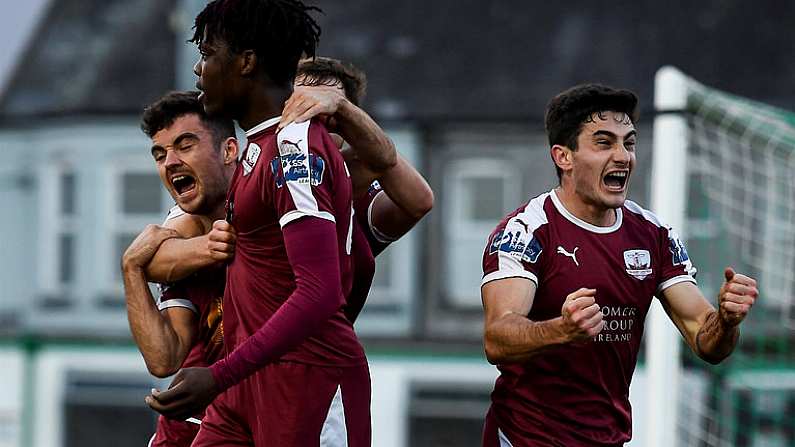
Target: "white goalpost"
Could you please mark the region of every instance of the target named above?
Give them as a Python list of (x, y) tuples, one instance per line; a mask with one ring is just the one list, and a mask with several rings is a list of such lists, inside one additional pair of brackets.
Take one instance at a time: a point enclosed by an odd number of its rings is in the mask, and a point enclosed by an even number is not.
[[(681, 166), (687, 156), (688, 126), (681, 112), (685, 110), (687, 99), (686, 77), (674, 67), (664, 67), (657, 72), (655, 79), (654, 104), (658, 114), (654, 119), (651, 200), (651, 209), (674, 229), (684, 241), (687, 237), (685, 223), (686, 211), (687, 171)], [(646, 362), (649, 381), (647, 417), (649, 430), (647, 436), (650, 447), (676, 447), (676, 410), (681, 369), (679, 333), (670, 321), (658, 301), (654, 300), (649, 313), (646, 340)]]
[(655, 76), (651, 208), (684, 239), (693, 262), (698, 271), (699, 288), (714, 305), (726, 265), (757, 279), (760, 297), (741, 327), (741, 339), (732, 356), (717, 366), (707, 365), (682, 348), (682, 338), (656, 299), (647, 319), (646, 335), (647, 407), (635, 409), (645, 415), (644, 444), (653, 447), (716, 447), (795, 446), (795, 113), (705, 86), (672, 67), (662, 67)]

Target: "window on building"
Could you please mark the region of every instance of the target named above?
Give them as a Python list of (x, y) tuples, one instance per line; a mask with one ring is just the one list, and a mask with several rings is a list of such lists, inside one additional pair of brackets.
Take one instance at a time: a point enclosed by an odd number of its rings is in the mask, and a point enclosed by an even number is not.
[(161, 223), (170, 203), (163, 188), (159, 177), (150, 164), (130, 164), (121, 166), (112, 173), (109, 190), (110, 214), (106, 228), (109, 234), (105, 251), (110, 269), (104, 273), (108, 285), (106, 291), (98, 297), (97, 304), (103, 307), (124, 307), (122, 291), (121, 274), (119, 266), (120, 259), (130, 244), (145, 226), (152, 223)]
[(527, 125), (500, 124), (491, 126), (434, 129), (427, 139), (435, 150), (431, 151), (431, 177), (437, 201), (437, 209), (432, 217), (430, 237), (421, 256), (428, 259), (425, 303), (421, 332), (425, 337), (476, 341), (482, 334), (482, 307), (480, 293), (482, 273), (482, 256), (489, 235), (504, 216), (534, 196), (549, 190), (557, 183), (555, 172), (543, 134), (526, 132)]
[(41, 196), (40, 218), (42, 226), (39, 249), (40, 262), (39, 279), (40, 292), (37, 303), (41, 308), (58, 309), (71, 307), (70, 296), (74, 293), (78, 275), (78, 244), (81, 238), (78, 233), (80, 217), (78, 191), (79, 177), (72, 164), (64, 161), (55, 161), (41, 168), (39, 175)]
[(480, 282), (482, 274), (482, 252), (487, 237), (496, 225), (511, 207), (517, 207), (521, 191), (520, 171), (509, 160), (480, 157), (468, 157), (456, 161), (448, 165), (445, 186), (448, 200), (443, 206), (444, 217), (442, 222), (445, 275), (443, 275), (445, 296), (454, 307), (480, 309), (481, 305), (479, 296)]
[[(422, 222), (400, 239), (392, 244), (376, 258), (376, 272), (366, 304), (356, 324), (357, 332), (363, 335), (382, 336), (400, 336), (408, 334), (411, 329), (413, 308), (418, 297), (418, 290), (417, 278), (420, 266), (419, 261), (420, 252), (419, 242), (424, 226)], [(389, 134), (402, 156), (421, 170), (422, 166), (415, 132), (408, 130), (392, 130)]]

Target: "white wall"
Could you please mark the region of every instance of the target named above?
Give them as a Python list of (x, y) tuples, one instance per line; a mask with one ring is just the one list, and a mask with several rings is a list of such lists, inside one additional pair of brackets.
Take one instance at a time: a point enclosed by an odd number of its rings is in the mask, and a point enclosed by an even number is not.
[(0, 385), (2, 383), (0, 403), (0, 447), (21, 447), (23, 411), (23, 398), (24, 384), (23, 380), (24, 368), (24, 356), (21, 350), (11, 347), (0, 347)]

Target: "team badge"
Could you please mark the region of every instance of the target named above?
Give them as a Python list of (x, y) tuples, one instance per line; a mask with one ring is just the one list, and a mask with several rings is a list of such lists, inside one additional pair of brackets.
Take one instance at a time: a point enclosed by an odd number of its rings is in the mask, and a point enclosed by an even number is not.
[(271, 160), (270, 165), (271, 172), (277, 188), (283, 187), (285, 182), (308, 183), (315, 188), (322, 183), (325, 170), (326, 163), (324, 159), (318, 155), (314, 154), (309, 154), (309, 174), (307, 177), (306, 163), (307, 157), (303, 154), (290, 154), (277, 157)]
[(673, 265), (680, 265), (684, 264), (689, 261), (689, 256), (686, 249), (680, 239), (675, 235), (671, 235), (669, 238), (669, 249), (672, 254), (672, 261)]
[(671, 261), (674, 266), (679, 266), (681, 265), (686, 273), (695, 278), (697, 273), (696, 269), (692, 264), (687, 251), (684, 245), (678, 235), (673, 230), (669, 228), (669, 250), (671, 254)]
[(651, 257), (648, 250), (626, 250), (623, 254), (627, 273), (639, 280), (643, 280), (647, 277), (652, 274), (651, 261)]
[(502, 230), (495, 234), (489, 246), (489, 255), (499, 251), (505, 253), (524, 262), (536, 263), (543, 249), (537, 238), (531, 237), (530, 242), (525, 242), (527, 234), (519, 231), (514, 232)]
[(537, 238), (533, 237), (527, 245), (522, 256), (522, 260), (525, 262), (536, 263), (542, 252), (543, 248), (540, 242)]
[(250, 143), (246, 152), (246, 156), (243, 161), (244, 176), (249, 175), (252, 171), (258, 160), (261, 152), (261, 148), (255, 143)]

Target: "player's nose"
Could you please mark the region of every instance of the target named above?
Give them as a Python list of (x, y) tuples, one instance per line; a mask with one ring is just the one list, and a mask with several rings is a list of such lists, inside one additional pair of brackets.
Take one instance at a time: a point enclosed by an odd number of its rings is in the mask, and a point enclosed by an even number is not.
[(195, 63), (193, 67), (193, 71), (196, 76), (200, 77), (201, 75), (201, 56)]
[(631, 158), (631, 154), (629, 150), (621, 144), (617, 144), (613, 152), (613, 158), (615, 162), (624, 165), (629, 165)]
[(167, 151), (166, 150), (165, 165), (166, 168), (174, 167), (178, 166), (182, 164), (182, 162), (176, 151), (171, 150)]

